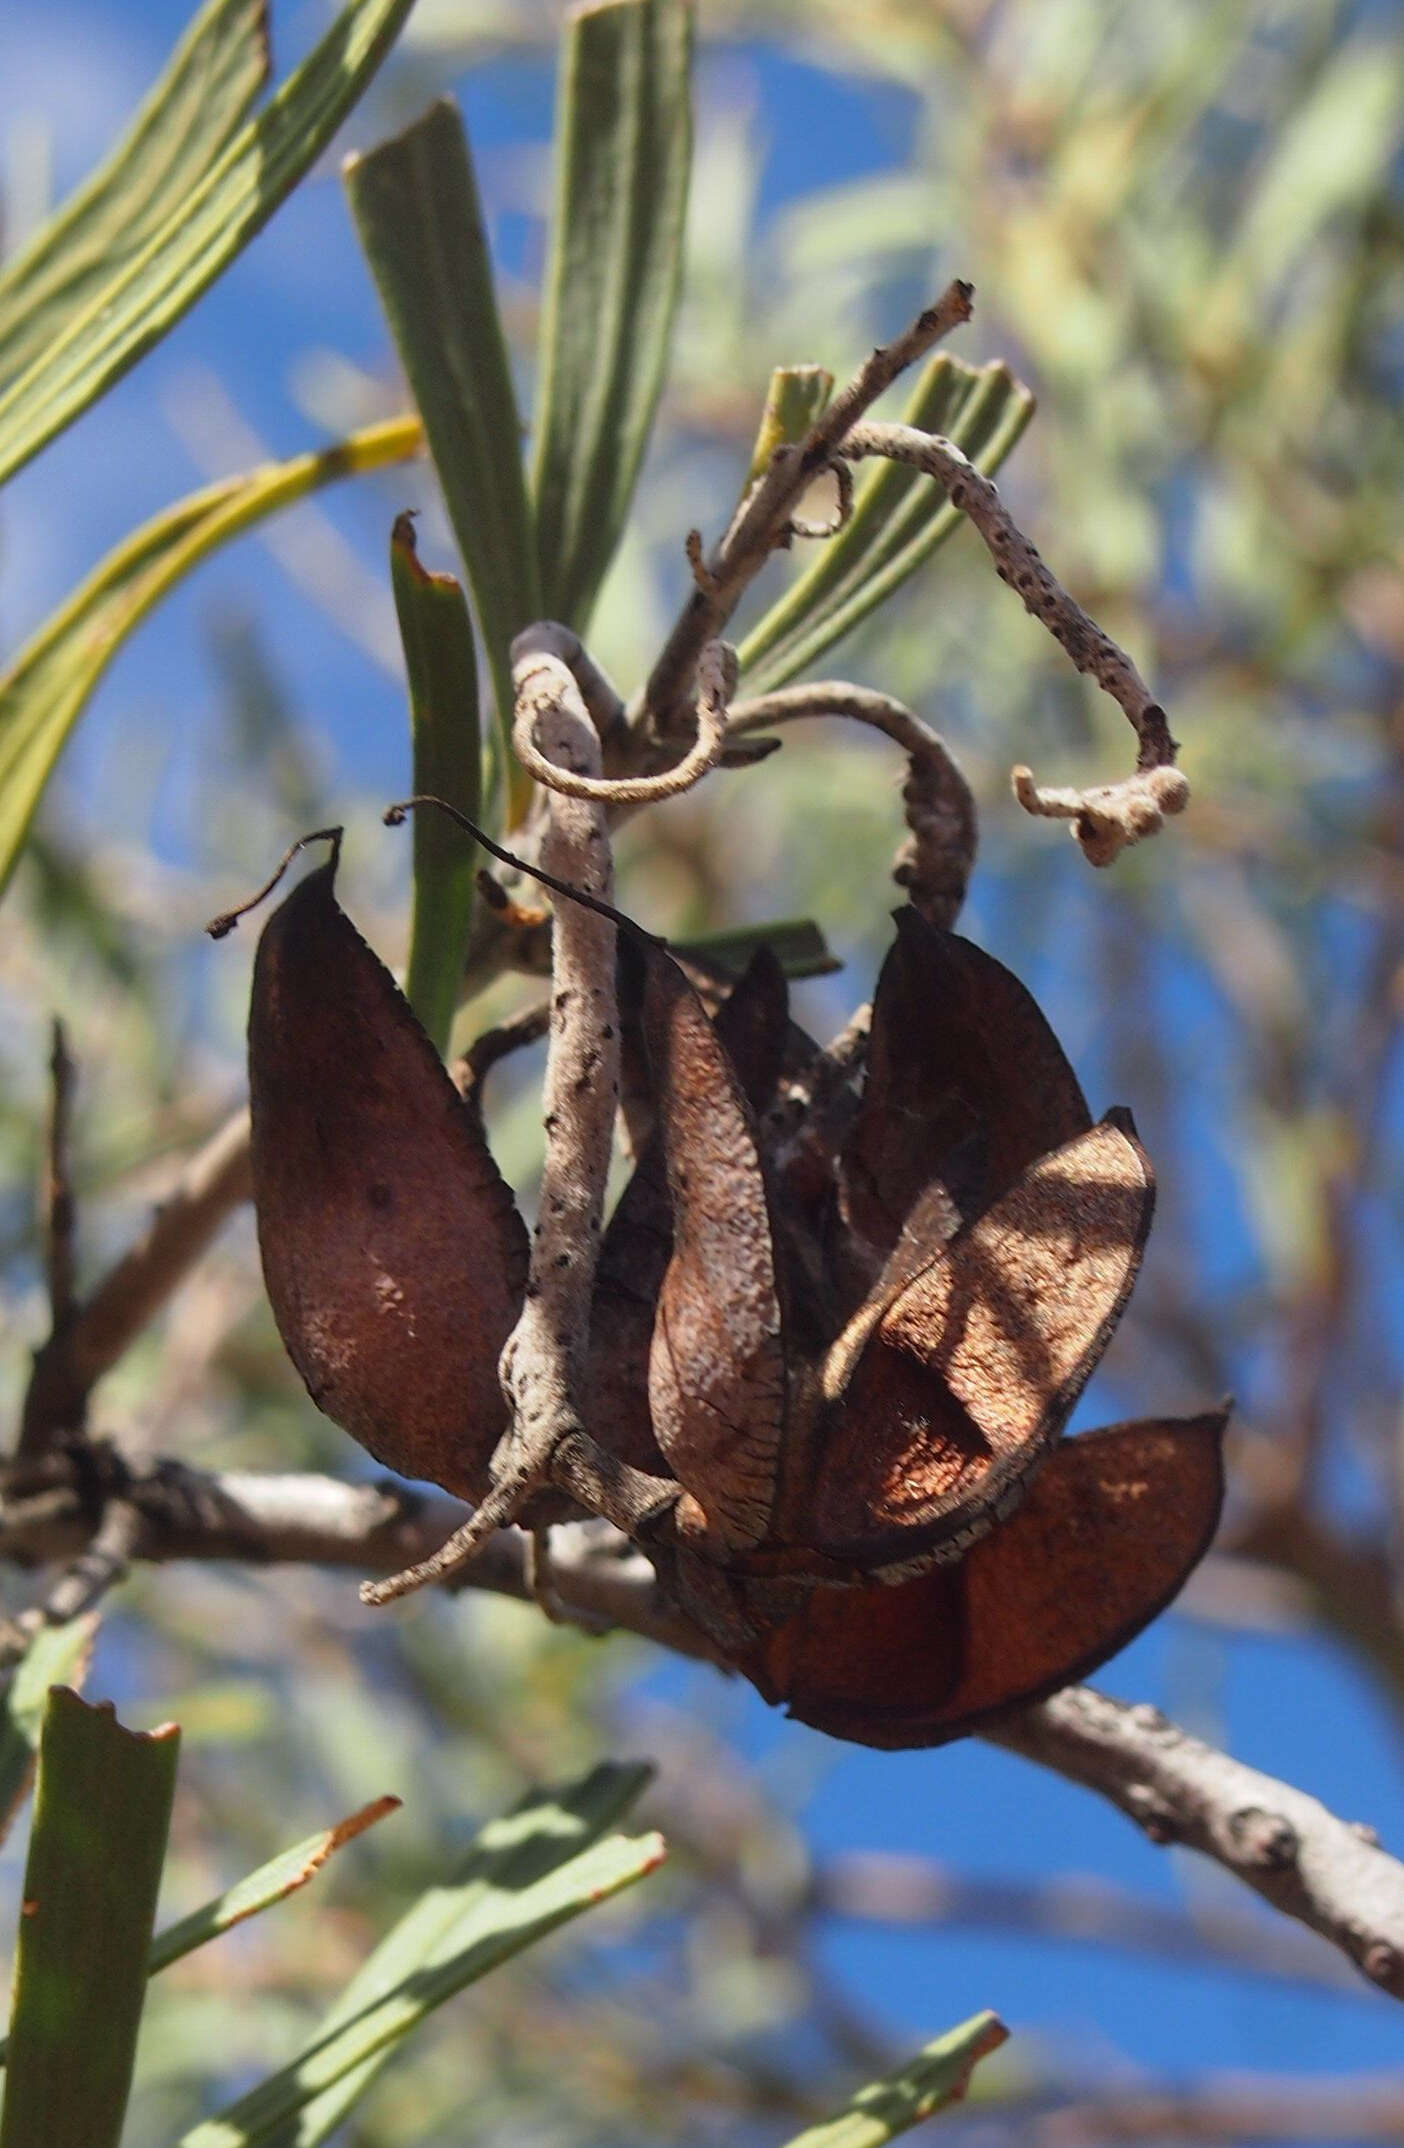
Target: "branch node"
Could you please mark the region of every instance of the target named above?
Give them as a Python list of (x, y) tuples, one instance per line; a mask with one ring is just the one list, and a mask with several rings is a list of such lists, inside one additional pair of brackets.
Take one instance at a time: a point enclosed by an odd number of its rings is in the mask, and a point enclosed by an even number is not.
[(1256, 1806), (1246, 1806), (1231, 1812), (1227, 1822), (1228, 1834), (1237, 1854), (1245, 1861), (1265, 1871), (1284, 1871), (1296, 1864), (1300, 1853), (1300, 1841), (1297, 1831), (1282, 1814)]
[(1134, 1782), (1127, 1786), (1125, 1801), (1127, 1812), (1150, 1840), (1158, 1845), (1166, 1845), (1177, 1841), (1180, 1831), (1173, 1809), (1147, 1784)]
[(684, 549), (694, 585), (700, 594), (709, 599), (714, 593), (715, 583), (705, 559), (703, 540), (700, 530), (694, 527), (687, 532), (684, 541)]

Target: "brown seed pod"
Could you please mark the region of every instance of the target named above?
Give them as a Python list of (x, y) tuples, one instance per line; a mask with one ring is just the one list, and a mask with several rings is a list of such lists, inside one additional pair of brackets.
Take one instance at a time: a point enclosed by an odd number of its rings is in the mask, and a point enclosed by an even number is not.
[[(643, 1470), (665, 1475), (669, 1467), (655, 1440), (648, 1402), (648, 1372), (657, 1300), (673, 1251), (672, 1209), (663, 1137), (660, 1131), (645, 1143), (603, 1236), (592, 1307), (589, 1379), (590, 1411), (597, 1438), (617, 1458)], [(782, 968), (769, 948), (759, 949), (713, 1018), (714, 1032), (755, 1111), (766, 1108), (779, 1077), (788, 1027), (788, 993)], [(641, 1019), (644, 978), (639, 974), (636, 993), (623, 996), (622, 1014), (632, 1001)], [(657, 1099), (649, 1076), (649, 1110), (656, 1116)]]
[[(1019, 1503), (1030, 1475), (1048, 1454), (1113, 1330), (1136, 1275), (1154, 1201), (1149, 1166), (1125, 1114), (1091, 1128), (1072, 1073), (1021, 985), (972, 949), (912, 918), (888, 967), (876, 1090), (866, 1128), (866, 1152), (886, 1173), (898, 1153), (907, 1168), (949, 1169), (948, 1104), (970, 1121), (985, 1112), (979, 1173), (956, 1181), (1000, 1194), (962, 1226), (944, 1179), (935, 1175), (900, 1227), (881, 1276), (861, 1308), (819, 1357), (794, 1314), (799, 1282), (789, 1214), (772, 1206), (755, 1132), (731, 1065), (693, 992), (666, 957), (650, 955), (645, 1006), (677, 1239), (660, 1287), (661, 1236), (631, 1264), (646, 1297), (656, 1292), (648, 1403), (657, 1446), (687, 1495), (677, 1516), (690, 1548), (670, 1577), (694, 1618), (728, 1651), (793, 1612), (796, 1590), (901, 1576), (961, 1556)], [(916, 980), (927, 986), (946, 968), (955, 976), (948, 1027), (921, 1014), (939, 1077), (934, 1108), (921, 1096), (918, 1053), (900, 1033)], [(1007, 1068), (995, 1071), (993, 1035), (1004, 1035), (1045, 1080), (1046, 1104), (1030, 1106)], [(1075, 1135), (1045, 1155), (1037, 1147), (1044, 1123), (1074, 1124)], [(630, 1205), (651, 1194), (657, 1217), (665, 1213), (655, 1171), (642, 1171)]]
[(895, 1248), (917, 1196), (934, 1183), (948, 1195), (948, 1234), (997, 1200), (1035, 1159), (1086, 1131), (1092, 1122), (1076, 1078), (1042, 1013), (1021, 981), (985, 951), (906, 908), (895, 913), (897, 933), (876, 988), (862, 1103), (839, 1160), (839, 1208), (849, 1232), (883, 1258)]
[(831, 1350), (824, 1377), (827, 1404), (818, 1421), (803, 1487), (804, 1512), (786, 1512), (786, 1533), (871, 1572), (958, 1555), (1012, 1508), (1027, 1477), (1047, 1452), (1105, 1348), (1135, 1281), (1153, 1207), (1152, 1173), (1126, 1113), (1112, 1113), (1094, 1128), (1033, 1161), (1003, 1196), (897, 1287), (882, 1284)]
[(1021, 1509), (954, 1566), (942, 1565), (896, 1586), (814, 1589), (802, 1610), (769, 1633), (737, 1663), (769, 1702), (787, 1704), (790, 1715), (834, 1736), (882, 1748), (928, 1747), (971, 1732), (1010, 1708), (1025, 1705), (1088, 1675), (1126, 1644), (1173, 1599), (1212, 1541), (1222, 1501), (1222, 1441), (1226, 1412), (1183, 1421), (1147, 1420), (1115, 1426), (1060, 1443), (1040, 1471)]
[[(669, 1474), (648, 1411), (648, 1364), (657, 1302), (672, 1256), (672, 1197), (668, 1191), (668, 1160), (660, 1131), (643, 1148), (603, 1237), (590, 1316), (590, 1416), (602, 1446), (634, 1468)], [(715, 1035), (755, 1111), (764, 1111), (779, 1077), (788, 1028), (787, 978), (768, 947), (760, 947), (713, 1016)], [(730, 1090), (723, 1105), (730, 1121)], [(650, 1106), (658, 1106), (650, 1079)]]
[(645, 1030), (656, 1083), (672, 1210), (673, 1249), (658, 1295), (649, 1364), (649, 1404), (655, 1439), (686, 1494), (677, 1511), (681, 1530), (708, 1536), (718, 1557), (758, 1543), (769, 1523), (786, 1416), (786, 1370), (771, 1218), (754, 1120), (730, 1058), (679, 966), (654, 948), (647, 953)]
[(249, 1029), (253, 1183), (265, 1280), (280, 1334), (315, 1403), (385, 1465), (476, 1501), (487, 1487), (487, 1464), (507, 1418), (496, 1365), (523, 1298), (528, 1250), (526, 1233), (473, 1112), (463, 1102), (393, 979), (336, 903), (333, 861), (308, 875), (270, 918), (260, 939), (254, 971)]

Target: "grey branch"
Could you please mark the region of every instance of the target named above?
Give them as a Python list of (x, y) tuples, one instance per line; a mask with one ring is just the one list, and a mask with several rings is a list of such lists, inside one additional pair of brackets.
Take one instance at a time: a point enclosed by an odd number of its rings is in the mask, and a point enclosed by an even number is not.
[[(1404, 1866), (1379, 1847), (1368, 1829), (1341, 1821), (1312, 1797), (1189, 1737), (1152, 1708), (1122, 1704), (1087, 1688), (1074, 1687), (1006, 1719), (987, 1739), (1103, 1795), (1159, 1842), (1191, 1846), (1241, 1880), (1282, 1913), (1319, 1932), (1389, 1996), (1404, 1997)], [(264, 1564), (290, 1561), (386, 1575), (430, 1559), (462, 1525), (467, 1510), (456, 1501), (383, 1481), (359, 1486), (311, 1475), (202, 1474), (168, 1461), (130, 1472), (106, 1449), (81, 1459), (70, 1449), (11, 1466), (0, 1481), (0, 1558), (29, 1563), (78, 1560), (94, 1536), (92, 1473), (109, 1472), (109, 1493), (139, 1518), (129, 1556), (148, 1561), (225, 1558)], [(625, 1629), (687, 1656), (717, 1663), (717, 1651), (665, 1601), (648, 1560), (606, 1523), (585, 1522), (551, 1530), (549, 1581), (560, 1607), (589, 1627)], [(473, 1564), (446, 1583), (532, 1601), (534, 1584), (524, 1535), (507, 1529), (484, 1543)]]
[[(319, 1566), (387, 1576), (430, 1561), (461, 1529), (471, 1510), (450, 1496), (417, 1491), (387, 1478), (357, 1485), (313, 1473), (199, 1472), (169, 1458), (130, 1468), (109, 1448), (63, 1449), (10, 1465), (0, 1474), (0, 1559), (27, 1565), (81, 1561), (94, 1538), (95, 1492), (138, 1518), (126, 1548), (130, 1556), (152, 1564), (191, 1559)], [(710, 1644), (665, 1603), (648, 1560), (609, 1524), (582, 1521), (550, 1532), (551, 1587), (568, 1611), (588, 1627), (629, 1628), (682, 1654), (716, 1660)], [(451, 1591), (469, 1587), (534, 1602), (528, 1534), (505, 1528), (477, 1549), (471, 1566), (440, 1574), (439, 1585)]]
[(1086, 1688), (1071, 1687), (988, 1733), (993, 1741), (1101, 1794), (1121, 1809), (1156, 1842), (1184, 1844), (1215, 1860), (1281, 1912), (1312, 1927), (1348, 1956), (1372, 1982), (1395, 1998), (1404, 1998), (1404, 1867), (1380, 1848), (1371, 1829), (1339, 1820), (1313, 1798), (1190, 1737), (1152, 1707), (1125, 1705)]

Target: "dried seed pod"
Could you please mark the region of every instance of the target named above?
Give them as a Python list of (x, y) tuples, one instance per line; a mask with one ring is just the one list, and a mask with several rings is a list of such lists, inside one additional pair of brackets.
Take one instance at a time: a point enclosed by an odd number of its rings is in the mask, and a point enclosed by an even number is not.
[(768, 1701), (786, 1703), (792, 1716), (837, 1737), (883, 1748), (929, 1747), (968, 1733), (1011, 1707), (1026, 1705), (1095, 1671), (1172, 1601), (1212, 1541), (1222, 1501), (1222, 1441), (1226, 1412), (1183, 1421), (1145, 1420), (1094, 1431), (1059, 1445), (1041, 1469), (1021, 1509), (955, 1566), (940, 1566), (896, 1586), (814, 1590), (801, 1610), (738, 1661)]
[(656, 1082), (673, 1220), (673, 1251), (659, 1291), (649, 1362), (649, 1404), (656, 1441), (685, 1492), (677, 1517), (684, 1534), (706, 1534), (720, 1556), (758, 1543), (770, 1522), (786, 1410), (786, 1368), (770, 1212), (753, 1119), (736, 1073), (695, 992), (676, 964), (656, 949), (648, 951), (644, 1026)]
[(872, 1573), (961, 1554), (1012, 1507), (1025, 1480), (1056, 1438), (1113, 1331), (1136, 1277), (1153, 1207), (1152, 1173), (1126, 1113), (1111, 1113), (1097, 1127), (1032, 1162), (1007, 1192), (893, 1291), (875, 1293), (831, 1351), (823, 1379), (828, 1403), (816, 1427), (800, 1512), (786, 1511), (785, 1534)]
[(267, 922), (255, 961), (249, 1031), (253, 1179), (262, 1267), (280, 1334), (315, 1403), (382, 1462), (406, 1476), (428, 1479), (475, 1501), (487, 1487), (487, 1462), (507, 1419), (496, 1364), (521, 1303), (527, 1268), (527, 1234), (489, 1152), (476, 1113), (466, 1107), (395, 982), (335, 901), (332, 862), (308, 875)]
[[(592, 1305), (589, 1384), (591, 1424), (599, 1441), (615, 1457), (649, 1472), (667, 1473), (668, 1467), (654, 1436), (648, 1401), (648, 1372), (656, 1306), (673, 1250), (672, 1209), (663, 1136), (660, 1131), (645, 1144), (608, 1225), (602, 1244)], [(755, 1111), (764, 1110), (778, 1082), (788, 1027), (788, 993), (782, 967), (768, 948), (760, 948), (713, 1018), (714, 1033)], [(634, 1003), (641, 1018), (644, 978), (639, 974), (636, 994), (623, 993), (621, 1015)], [(632, 966), (641, 959), (631, 951), (628, 960)], [(650, 1105), (656, 1105), (650, 1077)]]
[(713, 1017), (715, 1033), (732, 1066), (751, 1110), (759, 1117), (771, 1105), (792, 1040), (798, 1036), (801, 1049), (809, 1041), (790, 1029), (788, 984), (780, 960), (768, 945), (760, 946)]
[(985, 951), (907, 908), (895, 913), (897, 936), (882, 968), (875, 996), (862, 1104), (838, 1164), (840, 1211), (848, 1230), (880, 1257), (894, 1250), (917, 1195), (934, 1182), (946, 1190), (948, 1234), (997, 1200), (1035, 1159), (1085, 1131), (1093, 1123), (1072, 1069), (1043, 1015), (1021, 981)]

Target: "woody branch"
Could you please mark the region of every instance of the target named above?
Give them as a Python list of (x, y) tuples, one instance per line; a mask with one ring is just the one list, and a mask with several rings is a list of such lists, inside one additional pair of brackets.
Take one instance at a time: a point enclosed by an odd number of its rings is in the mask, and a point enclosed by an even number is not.
[[(1279, 1911), (1320, 1933), (1384, 1993), (1404, 1999), (1404, 1865), (1380, 1848), (1368, 1828), (1339, 1819), (1312, 1797), (1191, 1737), (1150, 1707), (1124, 1704), (1083, 1686), (1007, 1717), (987, 1739), (1105, 1797), (1156, 1842), (1191, 1847), (1229, 1872)], [(106, 1472), (105, 1495), (135, 1519), (125, 1549), (130, 1558), (160, 1563), (189, 1558), (314, 1565), (382, 1575), (431, 1560), (461, 1525), (466, 1511), (458, 1502), (386, 1482), (356, 1486), (319, 1476), (197, 1472), (168, 1460), (130, 1471), (107, 1449), (86, 1458), (65, 1449), (10, 1468), (0, 1479), (0, 1558), (30, 1563), (80, 1560), (95, 1535), (92, 1471)], [(588, 1626), (627, 1630), (687, 1656), (716, 1662), (711, 1644), (663, 1600), (648, 1560), (605, 1524), (561, 1526), (552, 1533), (550, 1583), (562, 1607)], [(445, 1579), (451, 1589), (475, 1588), (531, 1602), (535, 1587), (526, 1536), (506, 1530), (483, 1545), (472, 1566)]]

